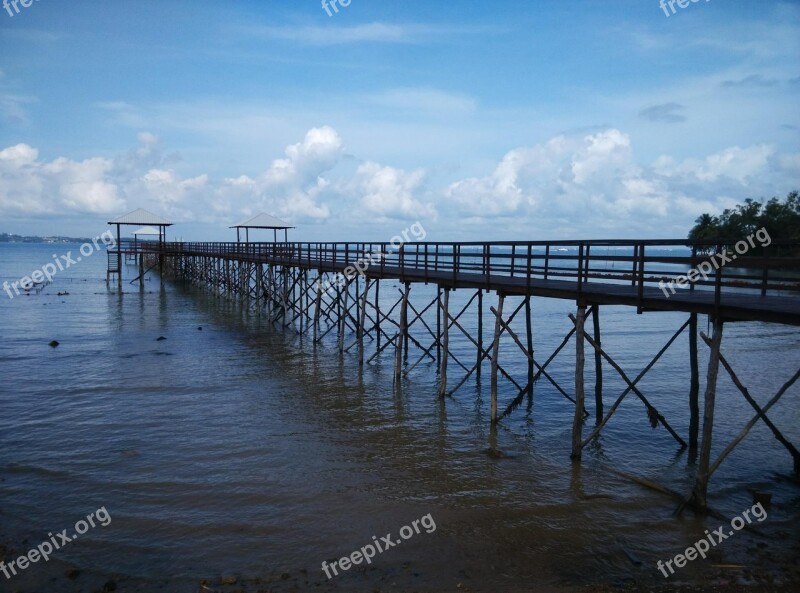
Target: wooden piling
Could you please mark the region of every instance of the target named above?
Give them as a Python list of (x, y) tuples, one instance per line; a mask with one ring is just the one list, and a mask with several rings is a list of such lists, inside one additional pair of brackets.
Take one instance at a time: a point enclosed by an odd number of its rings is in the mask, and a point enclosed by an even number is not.
[(398, 387), (401, 379), (402, 355), (403, 348), (402, 347), (402, 333), (398, 332), (395, 336), (394, 340), (395, 344), (395, 353), (394, 376), (394, 380), (393, 380), (395, 387)]
[(444, 321), (442, 344), (443, 349), (440, 370), (439, 398), (444, 400), (447, 390), (447, 367), (449, 356), (449, 329), (450, 325), (449, 310), (449, 288), (444, 288), (444, 300), (439, 302), (442, 308), (441, 315)]
[(713, 322), (713, 332), (704, 399), (704, 408), (702, 434), (694, 486), (690, 501), (693, 506), (700, 510), (705, 510), (707, 506), (707, 492), (708, 480), (710, 476), (709, 469), (711, 450), (717, 379), (720, 363), (720, 351), (723, 329), (723, 321), (716, 317)]
[(318, 339), (320, 319), (322, 292), (322, 271), (321, 269), (317, 271), (315, 302), (313, 321), (313, 338), (315, 344)]
[(436, 350), (437, 354), (436, 356), (437, 364), (441, 366), (441, 341), (442, 331), (441, 327), (442, 315), (442, 287), (437, 285), (437, 308), (436, 331)]
[(400, 314), (400, 329), (402, 341), (402, 348), (404, 355), (404, 360), (408, 361), (409, 341), (408, 318), (408, 308), (411, 285), (408, 281), (404, 285), (404, 289)]
[[(599, 425), (602, 421), (604, 413), (603, 394), (603, 384), (602, 355), (599, 350), (595, 350), (594, 354), (595, 364), (595, 426)], [(602, 346), (601, 342), (600, 327), (600, 309), (599, 305), (594, 305), (592, 309), (593, 331), (595, 343), (600, 347)]]
[(477, 337), (476, 371), (476, 378), (478, 382), (480, 382), (482, 361), (484, 357), (483, 340), (483, 289), (478, 289), (478, 308)]
[(690, 376), (689, 407), (690, 414), (689, 433), (689, 450), (688, 455), (690, 463), (694, 463), (697, 458), (699, 423), (699, 376), (697, 340), (698, 329), (697, 324), (697, 313), (691, 313), (689, 323), (689, 342)]
[(581, 446), (582, 434), (583, 414), (585, 398), (584, 385), (584, 370), (585, 360), (584, 329), (586, 309), (585, 304), (579, 304), (575, 320), (576, 334), (575, 393), (575, 412), (573, 421), (571, 458), (578, 461), (581, 457)]
[(140, 252), (139, 257), (139, 284), (140, 288), (144, 288), (144, 277), (145, 273), (144, 254)]
[(534, 385), (534, 361), (533, 338), (531, 303), (531, 298), (529, 295), (525, 300), (526, 330), (528, 361), (528, 375), (527, 392), (529, 400), (529, 406), (532, 402)]
[[(366, 311), (369, 288), (369, 280), (365, 278), (365, 283), (363, 292), (361, 296), (358, 329), (358, 357), (359, 367), (363, 367), (364, 361), (364, 342)], [(358, 279), (355, 280), (358, 284)]]
[(344, 294), (343, 299), (340, 299), (339, 330), (339, 349), (340, 353), (344, 353), (344, 341), (346, 325), (346, 317), (348, 313), (347, 307), (349, 291), (349, 280), (345, 275), (344, 288), (343, 290)]
[(498, 296), (498, 306), (495, 318), (495, 325), (491, 365), (491, 424), (495, 425), (498, 420), (497, 399), (498, 401), (498, 376), (499, 354), (501, 330), (502, 326), (501, 323), (505, 298), (504, 294), (500, 293)]

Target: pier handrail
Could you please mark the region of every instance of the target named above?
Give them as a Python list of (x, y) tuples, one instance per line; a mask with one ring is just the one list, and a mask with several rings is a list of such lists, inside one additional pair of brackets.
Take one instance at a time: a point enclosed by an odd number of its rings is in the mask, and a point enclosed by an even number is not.
[(787, 291), (800, 292), (800, 242), (776, 241), (767, 246), (738, 242), (739, 251), (734, 250), (737, 240), (688, 241), (684, 239), (662, 239), (658, 240), (510, 241), (468, 242), (409, 242), (398, 244), (383, 242), (243, 243), (231, 242), (197, 242), (137, 243), (140, 253), (170, 255), (210, 255), (259, 263), (299, 266), (349, 274), (363, 273), (371, 277), (395, 277), (403, 281), (406, 277), (455, 285), (464, 279), (489, 287), (494, 279), (508, 278), (521, 281), (528, 290), (532, 281), (572, 282), (579, 298), (593, 282), (634, 286), (640, 308), (648, 287), (714, 291), (716, 308), (722, 304), (725, 293), (749, 291), (756, 297)]

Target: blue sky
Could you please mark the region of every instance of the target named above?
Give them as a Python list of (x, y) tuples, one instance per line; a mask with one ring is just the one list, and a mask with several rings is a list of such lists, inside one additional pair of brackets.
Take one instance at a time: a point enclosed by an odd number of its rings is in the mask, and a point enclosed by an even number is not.
[(419, 219), (431, 240), (682, 237), (701, 212), (717, 212), (748, 197), (783, 196), (800, 184), (800, 2), (716, 0), (692, 2), (667, 17), (657, 0), (444, 2), (355, 0), (329, 17), (318, 0), (209, 2), (203, 1), (38, 0), (12, 16), (0, 9), (0, 232), (87, 235), (102, 232), (108, 219), (142, 206), (176, 221), (175, 235), (188, 239), (230, 239), (227, 226), (262, 210), (296, 224), (296, 240), (385, 240)]

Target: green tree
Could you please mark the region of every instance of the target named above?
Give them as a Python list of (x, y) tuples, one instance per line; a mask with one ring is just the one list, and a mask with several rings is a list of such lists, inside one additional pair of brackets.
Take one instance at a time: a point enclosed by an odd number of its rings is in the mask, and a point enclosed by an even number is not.
[(744, 238), (764, 227), (773, 241), (791, 241), (800, 243), (800, 192), (795, 190), (789, 193), (784, 200), (774, 197), (765, 203), (748, 198), (744, 202), (731, 209), (726, 209), (717, 217), (706, 213), (697, 218), (694, 227), (689, 231), (688, 240), (719, 240), (726, 243)]

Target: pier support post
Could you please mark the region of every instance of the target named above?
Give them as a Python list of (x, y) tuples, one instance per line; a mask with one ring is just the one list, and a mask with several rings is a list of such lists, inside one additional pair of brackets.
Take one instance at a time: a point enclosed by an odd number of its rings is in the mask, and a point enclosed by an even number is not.
[[(603, 392), (602, 355), (600, 349), (595, 349), (595, 405), (596, 415), (595, 426), (599, 425), (602, 421), (604, 415)], [(593, 328), (594, 340), (598, 347), (602, 347), (600, 329), (600, 306), (595, 304), (592, 309)]]
[(527, 392), (530, 406), (532, 404), (534, 385), (534, 361), (533, 338), (533, 334), (531, 312), (531, 297), (527, 296), (525, 300), (526, 330), (528, 361), (528, 375)]
[(498, 401), (498, 375), (499, 357), (500, 339), (502, 328), (501, 322), (502, 318), (505, 295), (499, 293), (498, 298), (498, 306), (495, 321), (494, 339), (493, 344), (491, 364), (491, 424), (494, 425), (498, 422), (498, 411), (497, 407)]
[(411, 287), (410, 283), (406, 282), (404, 286), (403, 298), (401, 303), (400, 320), (401, 348), (404, 354), (404, 360), (408, 361), (409, 341), (408, 316), (408, 306)]
[(436, 339), (436, 348), (437, 354), (436, 356), (437, 364), (441, 365), (441, 342), (442, 332), (441, 328), (442, 312), (442, 287), (437, 285), (437, 302)]
[(689, 323), (689, 344), (690, 366), (690, 381), (689, 404), (690, 413), (689, 436), (689, 451), (688, 455), (690, 463), (694, 463), (697, 458), (699, 423), (699, 376), (697, 340), (698, 329), (697, 324), (697, 313), (691, 313)]
[(139, 284), (140, 288), (144, 288), (144, 275), (145, 273), (144, 254), (140, 252), (139, 257)]
[(443, 334), (441, 337), (443, 350), (442, 354), (440, 370), (439, 399), (444, 399), (447, 391), (447, 369), (449, 354), (449, 329), (450, 325), (449, 308), (449, 288), (444, 287), (444, 299), (440, 303), (441, 310), (440, 315), (444, 320)]
[(346, 317), (348, 312), (349, 279), (345, 276), (343, 302), (340, 309), (339, 330), (339, 347), (340, 353), (344, 353), (344, 339), (346, 327)]
[(483, 289), (478, 289), (478, 303), (477, 344), (476, 369), (476, 378), (479, 383), (480, 380), (482, 362), (484, 358), (483, 339)]
[(723, 329), (723, 322), (718, 317), (713, 320), (713, 332), (704, 399), (704, 406), (702, 436), (700, 447), (698, 464), (695, 477), (695, 482), (690, 501), (695, 508), (702, 510), (707, 509), (707, 487), (710, 474), (709, 469), (712, 441), (715, 402), (717, 381), (720, 362), (720, 351)]
[(382, 333), (380, 324), (381, 320), (381, 316), (379, 300), (380, 296), (380, 278), (373, 281), (375, 289), (374, 304), (375, 315), (376, 315), (374, 326), (374, 330), (376, 334), (376, 350), (381, 351), (381, 339)]
[[(365, 277), (365, 283), (363, 292), (360, 301), (360, 305), (358, 331), (358, 357), (359, 367), (362, 368), (364, 363), (364, 339), (366, 316), (366, 311), (369, 289), (369, 279)], [(355, 280), (358, 284), (358, 279)]]
[(581, 450), (583, 414), (585, 400), (584, 381), (585, 351), (584, 338), (584, 330), (586, 310), (585, 304), (579, 304), (575, 320), (576, 336), (575, 391), (575, 412), (573, 421), (571, 458), (578, 461), (581, 457)]
[(317, 274), (316, 284), (315, 305), (313, 323), (313, 339), (315, 344), (317, 343), (319, 330), (322, 293), (322, 271), (318, 269)]
[(393, 340), (395, 344), (395, 353), (394, 376), (393, 383), (395, 387), (399, 387), (399, 385), (401, 378), (402, 354), (402, 334), (398, 332)]

